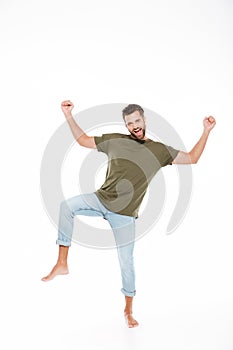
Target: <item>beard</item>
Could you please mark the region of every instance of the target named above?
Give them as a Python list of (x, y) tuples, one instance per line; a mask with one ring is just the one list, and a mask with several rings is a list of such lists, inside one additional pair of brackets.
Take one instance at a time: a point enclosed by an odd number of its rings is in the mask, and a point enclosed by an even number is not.
[(140, 140), (144, 139), (146, 130), (144, 129), (146, 128), (141, 128), (141, 132), (137, 134), (137, 133), (133, 131), (134, 132), (130, 132), (131, 136), (135, 139)]

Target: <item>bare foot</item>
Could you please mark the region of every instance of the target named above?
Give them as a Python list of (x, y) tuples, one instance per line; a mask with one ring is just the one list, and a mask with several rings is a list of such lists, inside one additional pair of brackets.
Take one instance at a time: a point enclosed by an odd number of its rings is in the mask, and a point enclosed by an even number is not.
[(46, 275), (48, 276), (42, 278), (41, 280), (46, 282), (52, 280), (55, 276), (60, 275), (65, 275), (69, 273), (69, 271), (67, 265), (56, 264), (53, 268), (49, 275)]
[(131, 313), (126, 313), (124, 314), (125, 316), (126, 323), (129, 328), (133, 328), (138, 326), (139, 325), (138, 323), (133, 317)]

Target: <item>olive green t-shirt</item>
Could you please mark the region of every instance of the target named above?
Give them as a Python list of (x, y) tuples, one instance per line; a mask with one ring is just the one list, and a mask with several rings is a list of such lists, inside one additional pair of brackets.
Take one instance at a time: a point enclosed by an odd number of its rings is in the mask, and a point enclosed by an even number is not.
[(144, 141), (132, 139), (131, 135), (127, 135), (116, 133), (112, 133), (94, 137), (96, 146), (98, 151), (103, 152), (108, 156), (108, 165), (104, 184), (95, 192), (99, 199), (107, 209), (116, 213), (129, 216), (138, 217), (139, 208), (150, 182), (160, 168), (172, 163), (179, 151), (162, 143), (148, 139)]

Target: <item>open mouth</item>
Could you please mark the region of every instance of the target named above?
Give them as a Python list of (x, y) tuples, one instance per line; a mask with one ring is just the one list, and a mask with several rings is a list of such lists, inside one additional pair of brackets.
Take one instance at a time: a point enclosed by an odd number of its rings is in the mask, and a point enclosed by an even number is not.
[(141, 136), (142, 134), (142, 128), (138, 128), (134, 130), (134, 132), (137, 136)]

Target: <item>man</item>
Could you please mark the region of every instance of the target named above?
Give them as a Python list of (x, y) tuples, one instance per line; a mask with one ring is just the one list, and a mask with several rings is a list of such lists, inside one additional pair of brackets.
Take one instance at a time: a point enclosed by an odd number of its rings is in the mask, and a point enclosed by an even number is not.
[(75, 140), (84, 147), (96, 149), (107, 154), (108, 158), (108, 167), (104, 184), (94, 193), (78, 195), (61, 203), (60, 211), (57, 243), (59, 247), (58, 260), (52, 270), (42, 281), (49, 281), (58, 275), (69, 274), (67, 262), (69, 248), (71, 244), (73, 228), (74, 215), (101, 216), (108, 221), (112, 229), (116, 243), (122, 278), (122, 292), (125, 297), (125, 305), (124, 314), (128, 327), (132, 328), (138, 326), (138, 322), (134, 318), (132, 312), (132, 304), (135, 293), (135, 277), (133, 255), (135, 232), (135, 220), (138, 216), (138, 211), (149, 183), (161, 167), (171, 164), (196, 164), (205, 147), (210, 132), (216, 124), (214, 117), (206, 117), (203, 122), (204, 129), (200, 139), (190, 152), (183, 152), (159, 142), (155, 142), (146, 137), (146, 120), (143, 109), (139, 105), (131, 104), (123, 109), (123, 117), (129, 134), (104, 134), (100, 137), (87, 135), (77, 124), (72, 115), (73, 103), (69, 100), (62, 102), (61, 107)]

